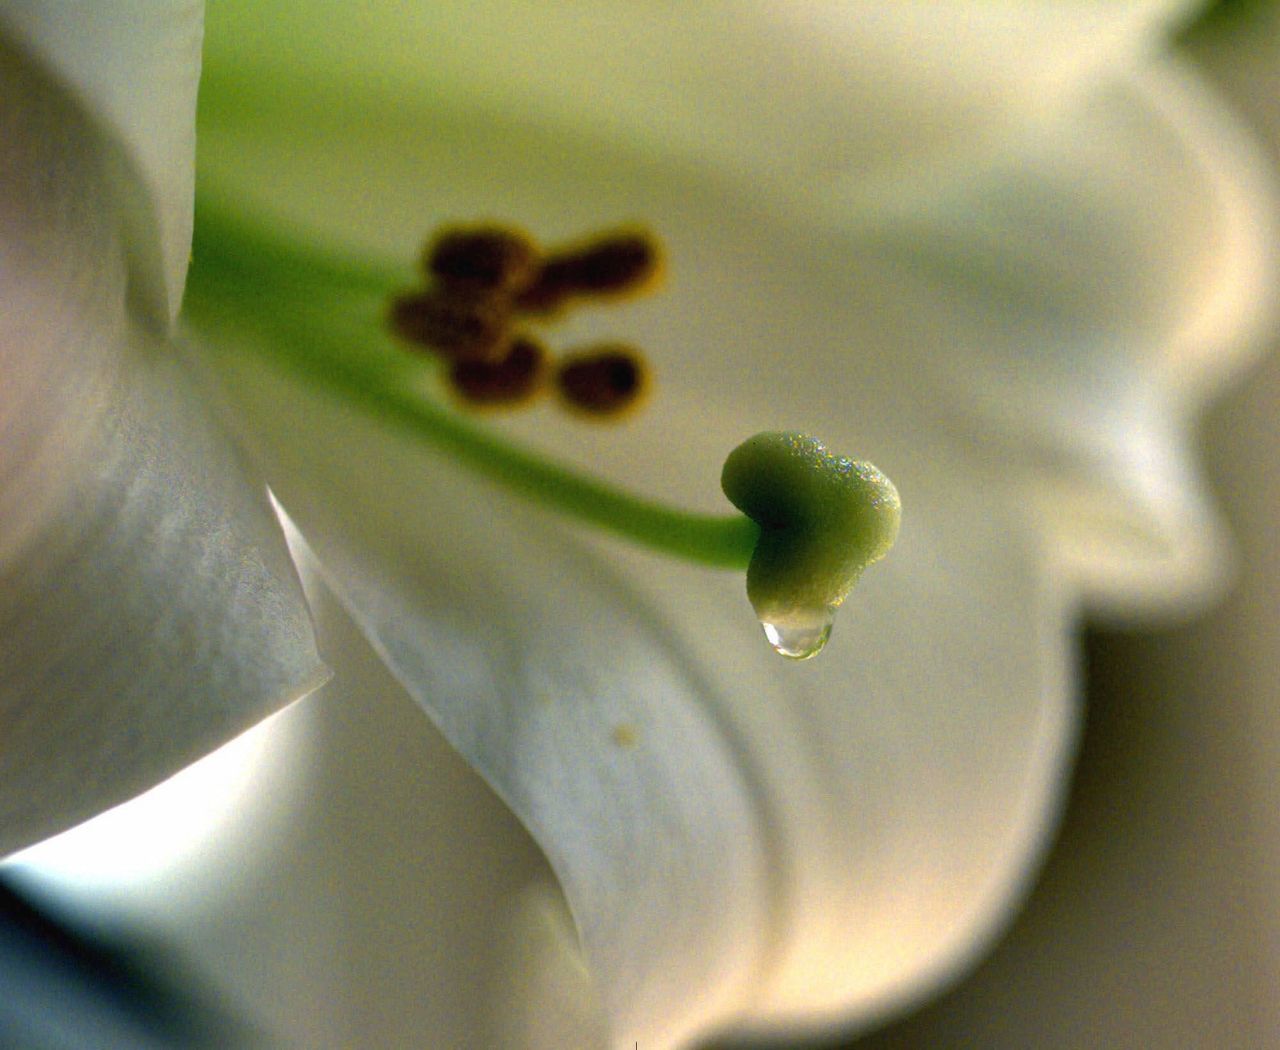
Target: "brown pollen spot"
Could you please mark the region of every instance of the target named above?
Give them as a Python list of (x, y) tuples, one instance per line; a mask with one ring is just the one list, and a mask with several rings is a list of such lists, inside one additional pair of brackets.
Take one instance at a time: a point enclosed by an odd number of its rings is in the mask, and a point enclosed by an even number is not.
[(438, 235), (425, 254), (424, 267), (427, 273), (451, 288), (483, 294), (507, 294), (529, 286), (535, 279), (541, 264), (541, 254), (532, 239), (516, 230), (495, 225), (447, 228)]
[(638, 727), (631, 723), (620, 723), (614, 727), (611, 735), (614, 743), (617, 747), (625, 749), (633, 748), (639, 743), (640, 735)]
[(453, 361), (493, 361), (503, 359), (511, 344), (509, 308), (505, 301), (491, 297), (463, 294), (449, 294), (437, 288), (400, 296), (393, 301), (390, 314), (391, 328), (404, 339)]
[(511, 406), (527, 401), (545, 388), (549, 367), (548, 354), (542, 345), (524, 336), (517, 336), (511, 345), (510, 351), (502, 361), (463, 360), (454, 362), (449, 371), (449, 379), (454, 392), (466, 403), (475, 407), (490, 407)]
[(605, 344), (577, 352), (564, 360), (557, 373), (557, 382), (561, 397), (570, 408), (596, 418), (616, 416), (635, 406), (648, 387), (648, 372), (639, 351), (624, 344)]

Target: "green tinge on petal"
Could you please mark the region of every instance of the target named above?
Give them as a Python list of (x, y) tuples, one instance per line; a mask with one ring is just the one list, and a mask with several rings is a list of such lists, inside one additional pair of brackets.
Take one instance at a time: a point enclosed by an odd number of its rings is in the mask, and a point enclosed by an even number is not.
[[(275, 0), (221, 0), (209, 10), (208, 74), (200, 103), (209, 115), (260, 110), (256, 93), (286, 91), (288, 97), (329, 92), (335, 100), (360, 99), (375, 122), (380, 112), (445, 101), (457, 110), (518, 115), (523, 123), (575, 129), (595, 138), (720, 172), (793, 200), (844, 196), (859, 213), (869, 202), (931, 192), (952, 173), (963, 173), (1103, 72), (1146, 50), (1189, 0), (1133, 0), (1105, 3), (947, 2), (854, 4), (825, 0), (800, 4), (620, 5), (588, 0), (568, 4), (467, 2), (380, 4), (353, 13), (349, 4), (320, 0), (303, 5)], [(245, 167), (244, 182), (259, 183), (257, 170)]]

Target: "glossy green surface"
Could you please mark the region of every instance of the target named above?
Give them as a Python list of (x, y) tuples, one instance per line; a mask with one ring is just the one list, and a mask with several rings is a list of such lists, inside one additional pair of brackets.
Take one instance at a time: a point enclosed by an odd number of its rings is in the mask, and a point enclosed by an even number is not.
[(895, 485), (874, 466), (832, 454), (819, 440), (799, 433), (773, 432), (754, 436), (730, 453), (722, 472), (722, 487), (730, 500), (761, 527), (761, 535), (747, 573), (748, 596), (761, 620), (772, 624), (807, 618), (840, 604), (864, 569), (887, 553), (898, 533), (901, 503)]

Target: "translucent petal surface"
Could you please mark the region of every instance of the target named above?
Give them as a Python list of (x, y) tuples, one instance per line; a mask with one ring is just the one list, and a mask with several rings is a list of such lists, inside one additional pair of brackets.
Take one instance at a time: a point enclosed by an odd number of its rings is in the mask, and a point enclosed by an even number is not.
[[(1180, 328), (1159, 310), (1200, 288), (1216, 218), (1196, 210), (1170, 237), (1110, 204), (1134, 173), (1124, 151), (1161, 144), (1152, 162), (1160, 210), (1200, 199), (1180, 125), (1126, 82), (1079, 123), (1061, 120), (1025, 159), (1010, 207), (1077, 237), (1080, 262), (1120, 281), (1114, 289), (1027, 274), (1013, 237), (977, 241), (986, 269), (926, 267), (903, 245), (970, 243), (958, 206), (1011, 194), (1010, 155), (965, 171), (964, 191), (949, 182), (911, 226), (838, 212), (816, 223), (804, 127), (795, 157), (718, 154), (672, 134), (672, 155), (654, 150), (636, 110), (619, 125), (510, 92), (500, 69), (493, 99), (444, 79), (415, 80), (408, 54), (374, 25), (376, 92), (346, 91), (347, 51), (318, 52), (327, 27), (307, 25), (277, 81), (265, 45), (231, 73), (212, 66), (202, 136), (207, 183), (222, 201), (288, 219), (314, 235), (404, 258), (407, 282), (420, 235), (448, 219), (509, 218), (549, 241), (630, 219), (645, 221), (667, 243), (672, 275), (662, 295), (605, 312), (583, 312), (552, 332), (555, 344), (619, 335), (646, 347), (658, 381), (650, 411), (617, 430), (590, 430), (538, 408), (502, 427), (557, 455), (679, 504), (723, 510), (715, 482), (725, 453), (755, 430), (806, 427), (836, 449), (877, 462), (901, 489), (905, 511), (899, 548), (858, 587), (822, 660), (797, 669), (769, 653), (747, 611), (740, 578), (704, 573), (600, 543), (466, 478), (429, 451), (268, 375), (236, 350), (243, 333), (221, 332), (241, 423), (284, 502), (398, 677), (533, 831), (560, 875), (623, 1045), (667, 1045), (731, 1017), (775, 1022), (872, 1016), (919, 993), (971, 954), (1007, 911), (1049, 825), (1072, 732), (1065, 654), (1069, 600), (1051, 589), (1067, 541), (1028, 514), (1030, 481), (1066, 479), (1086, 474), (1073, 434), (1052, 431), (1030, 453), (982, 415), (985, 383), (957, 383), (955, 373), (998, 372), (1034, 333), (1049, 364), (1087, 350), (1097, 383), (1038, 383), (1046, 416), (1115, 396), (1117, 373), (1132, 377), (1154, 420), (1163, 409), (1156, 359)], [(1116, 247), (1142, 237), (1159, 261), (1130, 273)], [(1104, 460), (1131, 450), (1103, 440)], [(1177, 461), (1162, 432), (1152, 447)], [(211, 52), (235, 66), (233, 44)], [(1131, 500), (1128, 475), (1111, 490)], [(1105, 346), (1079, 339), (1102, 328)]]
[(377, 5), (353, 12), (348, 4), (220, 3), (212, 8), (207, 89), (237, 91), (266, 81), (276, 90), (330, 93), (333, 101), (358, 96), (385, 109), (445, 98), (491, 117), (514, 115), (579, 131), (797, 193), (827, 205), (837, 199), (856, 209), (932, 190), (931, 181), (1008, 140), (1076, 93), (1081, 83), (1149, 48), (1190, 5), (1182, 0), (1122, 2), (857, 2), (653, 4), (574, 0), (568, 3), (464, 3)]
[(98, 124), (107, 165), (114, 167), (112, 192), (124, 218), (124, 242), (129, 254), (137, 301), (157, 319), (173, 320), (180, 304), (191, 235), (191, 193), (194, 164), (194, 129), (191, 121), (200, 69), (203, 3), (199, 0), (134, 0), (104, 4), (85, 4), (62, 0), (35, 4), (19, 0), (0, 2), (0, 35), (40, 62)]
[(1129, 612), (1187, 599), (1213, 584), (1222, 568), (1223, 538), (1186, 447), (1192, 414), (1219, 384), (1262, 346), (1259, 335), (1274, 312), (1277, 200), (1270, 167), (1229, 111), (1197, 80), (1174, 64), (1167, 64), (1098, 90), (1078, 115), (1012, 165), (930, 205), (884, 234), (888, 254), (905, 264), (899, 291), (915, 352), (927, 358), (919, 388), (967, 431), (976, 456), (1005, 462), (1030, 477), (1066, 564), (1098, 607)]
[[(587, 1050), (604, 1046), (578, 941), (545, 860), (511, 812), (447, 743), (390, 674), (356, 627), (303, 563), (304, 585), (333, 678), (315, 693), (140, 797), (13, 858), (12, 865), (105, 922), (126, 919), (165, 943), (271, 1038), (251, 1045), (339, 1050), (420, 1046), (501, 1050)], [(262, 752), (250, 775), (231, 794), (219, 766), (245, 745)], [(229, 811), (211, 835), (205, 816), (211, 806)]]
[[(662, 387), (651, 411), (620, 430), (589, 429), (536, 410), (513, 428), (560, 454), (680, 503), (725, 510), (716, 485), (723, 456), (752, 428), (811, 424), (833, 446), (876, 460), (899, 482), (907, 508), (901, 551), (866, 579), (812, 677), (794, 678), (763, 642), (737, 578), (570, 543), (564, 528), (463, 477), (448, 463), (251, 366), (231, 381), (273, 483), (411, 692), (526, 821), (557, 866), (623, 1038), (660, 1045), (752, 1008), (774, 1018), (868, 1015), (916, 991), (968, 953), (1005, 908), (1046, 826), (1069, 735), (1058, 606), (1038, 589), (1044, 562), (998, 480), (949, 457), (895, 370), (861, 358), (850, 346), (869, 325), (890, 323), (851, 298), (844, 253), (725, 193), (723, 186), (631, 164), (628, 156), (581, 153), (563, 159), (540, 138), (501, 127), (467, 129), (475, 154), (459, 153), (443, 119), (420, 135), (421, 164), (386, 167), (388, 223), (412, 222), (395, 181), (414, 177), (440, 218), (491, 211), (488, 162), (515, 172), (505, 205), (534, 229), (571, 233), (638, 212), (667, 234), (673, 277), (661, 297), (565, 326), (564, 339), (621, 330), (653, 350)], [(368, 171), (338, 157), (312, 165), (332, 203), (379, 192)], [(805, 399), (821, 368), (834, 390), (824, 402)], [(273, 170), (245, 138), (254, 171)], [(864, 262), (856, 273), (882, 282), (887, 278)]]
[[(708, 1025), (754, 1011), (774, 1021), (870, 1015), (910, 996), (970, 953), (1003, 912), (1045, 830), (1071, 735), (1058, 607), (1037, 589), (1043, 565), (1016, 518), (997, 509), (1006, 498), (979, 494), (968, 480), (907, 467), (903, 489), (915, 499), (897, 556), (865, 579), (825, 657), (801, 670), (780, 660), (765, 646), (743, 597), (741, 579), (574, 541), (559, 522), (514, 504), (408, 444), (257, 376), (239, 389), (261, 393), (254, 430), (282, 492), (393, 670), (534, 832), (560, 876), (615, 1022), (617, 1045), (671, 1045)], [(699, 472), (698, 433), (708, 428), (691, 408), (687, 418), (666, 414), (670, 442), (659, 457), (637, 447), (634, 477)], [(745, 427), (726, 414), (709, 424), (716, 441)]]
[(134, 324), (126, 309), (128, 273), (118, 201), (108, 177), (117, 173), (75, 104), (5, 40), (0, 41), (0, 364), (0, 722), (0, 854), (37, 839), (137, 793), (282, 705), (317, 680), (318, 668), (304, 605), (262, 485), (253, 483), (186, 383), (174, 351)]

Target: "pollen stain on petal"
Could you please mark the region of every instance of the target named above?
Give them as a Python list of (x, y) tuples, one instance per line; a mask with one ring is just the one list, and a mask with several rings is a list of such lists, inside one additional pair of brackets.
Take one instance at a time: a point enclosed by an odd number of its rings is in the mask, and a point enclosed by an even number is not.
[(611, 735), (613, 743), (618, 747), (624, 749), (634, 748), (640, 741), (640, 732), (638, 727), (631, 723), (620, 723), (614, 727)]

